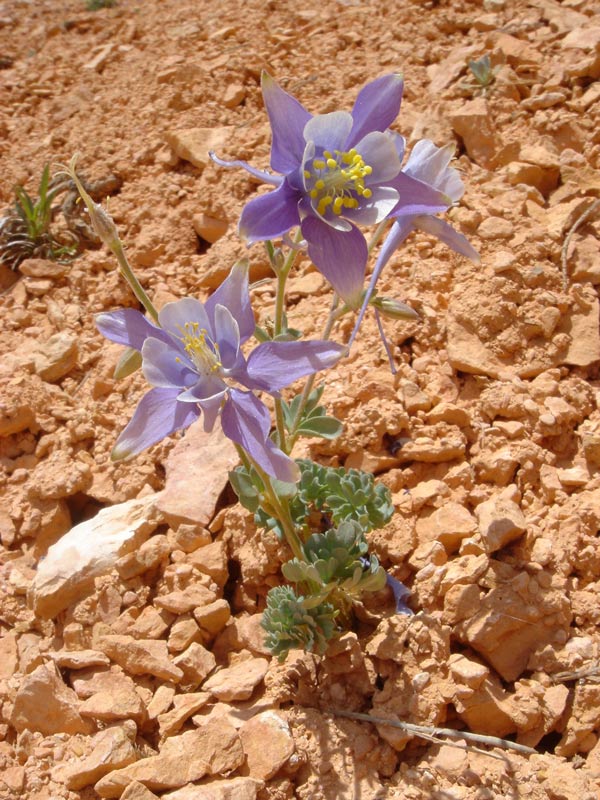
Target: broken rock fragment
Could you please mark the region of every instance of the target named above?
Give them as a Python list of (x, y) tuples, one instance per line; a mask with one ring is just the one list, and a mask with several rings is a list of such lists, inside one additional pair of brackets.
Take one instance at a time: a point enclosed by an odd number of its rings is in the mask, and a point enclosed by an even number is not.
[(288, 760), (294, 752), (295, 748), (294, 741), (287, 722), (281, 715), (273, 711), (265, 711), (245, 722), (240, 728), (239, 733), (242, 742), (250, 776), (263, 780), (267, 780), (275, 775)]
[(244, 759), (244, 754), (239, 736), (233, 726), (222, 718), (212, 720), (200, 728), (167, 739), (157, 755), (142, 759), (122, 769), (116, 770), (102, 778), (95, 786), (95, 791), (104, 798), (120, 797), (124, 789), (135, 779), (151, 790), (156, 791), (181, 787), (201, 779), (206, 775), (226, 775), (241, 765)]
[(9, 722), (19, 733), (25, 730), (38, 731), (45, 735), (60, 733), (74, 734), (79, 733), (92, 733), (93, 725), (82, 717), (79, 710), (79, 700), (75, 692), (64, 683), (55, 664), (42, 664), (24, 678), (18, 690)]
[(217, 672), (206, 681), (202, 687), (204, 691), (210, 692), (220, 700), (227, 702), (249, 699), (255, 688), (263, 679), (268, 669), (269, 661), (264, 658), (250, 658)]

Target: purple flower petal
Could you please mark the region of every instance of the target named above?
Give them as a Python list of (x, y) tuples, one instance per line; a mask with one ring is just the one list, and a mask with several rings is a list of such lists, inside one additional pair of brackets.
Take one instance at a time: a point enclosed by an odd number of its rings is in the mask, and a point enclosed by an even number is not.
[(271, 476), (283, 481), (293, 483), (298, 479), (299, 471), (295, 462), (276, 447), (269, 437), (271, 422), (269, 411), (251, 392), (244, 392), (232, 389), (222, 411), (222, 427), (226, 436), (241, 446), (260, 467)]
[(204, 431), (208, 433), (212, 432), (217, 418), (221, 410), (223, 402), (227, 392), (223, 392), (199, 401), (199, 404), (202, 409), (203, 415), (203, 421)]
[(197, 405), (177, 403), (177, 390), (162, 388), (154, 388), (144, 395), (138, 405), (131, 420), (119, 437), (111, 455), (114, 460), (129, 458), (158, 442), (176, 431), (187, 427), (198, 418), (200, 411)]
[(424, 139), (417, 142), (413, 147), (403, 171), (408, 175), (430, 185), (446, 194), (456, 203), (464, 194), (464, 186), (457, 169), (448, 167), (456, 149), (453, 144), (438, 148), (432, 141)]
[(212, 327), (211, 322), (203, 304), (195, 298), (187, 297), (176, 301), (168, 303), (163, 307), (159, 313), (159, 322), (164, 330), (172, 334), (176, 339), (181, 340), (186, 330), (186, 325), (192, 325), (196, 324), (200, 330), (207, 330), (212, 339)]
[(114, 342), (140, 350), (146, 338), (150, 336), (169, 341), (168, 335), (164, 334), (160, 328), (146, 318), (140, 311), (130, 308), (126, 308), (110, 312), (103, 312), (96, 315), (95, 322), (98, 329), (105, 337)]
[(300, 222), (298, 210), (299, 193), (291, 188), (287, 180), (276, 189), (253, 199), (243, 208), (239, 223), (239, 233), (249, 244), (258, 241), (278, 238)]
[(392, 214), (392, 216), (424, 214), (435, 214), (445, 211), (452, 203), (452, 199), (430, 185), (409, 176), (402, 170), (396, 177), (389, 181), (389, 185), (396, 189), (400, 195), (400, 202)]
[(285, 174), (294, 170), (300, 165), (305, 144), (303, 133), (304, 128), (312, 116), (296, 99), (282, 89), (268, 73), (262, 72), (262, 92), (272, 131), (271, 167), (277, 172)]
[(228, 308), (219, 304), (215, 308), (214, 324), (215, 336), (219, 351), (219, 358), (224, 369), (231, 369), (235, 364), (238, 358), (240, 343), (240, 335), (239, 326)]
[(391, 590), (394, 596), (396, 607), (396, 612), (411, 615), (414, 613), (405, 602), (410, 595), (410, 590), (397, 579), (386, 572), (386, 583)]
[(153, 337), (148, 337), (142, 347), (142, 371), (147, 381), (153, 386), (174, 389), (192, 385), (197, 379), (197, 375), (192, 364), (184, 353), (176, 348), (173, 344), (164, 342)]
[(241, 343), (245, 342), (253, 335), (255, 328), (255, 320), (250, 299), (248, 279), (249, 267), (246, 259), (235, 264), (228, 276), (204, 304), (205, 309), (211, 321), (213, 331), (215, 327), (215, 309), (218, 304), (227, 307), (237, 322), (239, 329)]
[(372, 131), (384, 131), (391, 125), (398, 115), (402, 99), (403, 85), (402, 76), (397, 74), (389, 74), (371, 82), (361, 89), (356, 100), (352, 111), (353, 127), (347, 145), (347, 149), (353, 147), (368, 133)]
[(228, 388), (224, 381), (217, 374), (201, 376), (198, 380), (198, 376), (196, 376), (196, 383), (185, 391), (181, 392), (177, 398), (179, 402), (192, 403), (204, 402), (217, 396), (221, 397), (227, 392)]
[(343, 151), (352, 127), (352, 117), (348, 112), (340, 111), (315, 116), (307, 123), (304, 129), (304, 138), (307, 143), (313, 143), (319, 149), (326, 150), (332, 153), (336, 150)]
[(302, 221), (302, 233), (308, 244), (308, 254), (317, 268), (333, 286), (335, 290), (348, 305), (355, 308), (360, 305), (368, 255), (367, 245), (363, 235), (354, 225), (348, 233), (336, 230), (314, 216), (309, 216)]
[(457, 231), (445, 221), (439, 218), (428, 215), (419, 215), (414, 218), (413, 223), (414, 227), (436, 236), (440, 241), (444, 243), (456, 252), (472, 260), (477, 263), (480, 263), (480, 257), (477, 251), (474, 249), (465, 236)]
[(355, 209), (345, 209), (344, 214), (347, 219), (359, 224), (368, 225), (377, 224), (387, 217), (398, 204), (399, 198), (398, 192), (394, 189), (383, 186), (377, 186), (372, 189), (372, 195), (368, 201), (362, 200), (360, 206)]
[(257, 346), (249, 356), (247, 364), (247, 374), (254, 383), (253, 388), (262, 388), (269, 392), (276, 392), (302, 377), (333, 366), (347, 352), (344, 346), (328, 341), (295, 341), (291, 342), (266, 342)]
[(372, 132), (366, 136), (356, 145), (356, 149), (366, 164), (372, 167), (372, 174), (365, 179), (365, 185), (370, 186), (379, 183), (386, 182), (397, 176), (401, 168), (401, 163), (396, 150), (394, 138), (384, 133)]
[(214, 151), (209, 151), (209, 156), (217, 165), (229, 168), (242, 168), (256, 178), (261, 182), (269, 183), (277, 186), (282, 183), (283, 177), (279, 175), (274, 175), (270, 173), (253, 167), (243, 160), (233, 160), (231, 161), (222, 159), (215, 154)]

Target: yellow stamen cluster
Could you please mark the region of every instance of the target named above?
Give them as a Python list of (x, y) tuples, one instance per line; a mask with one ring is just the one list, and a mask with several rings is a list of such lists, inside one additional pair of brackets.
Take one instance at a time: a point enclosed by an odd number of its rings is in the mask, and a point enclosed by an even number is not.
[(188, 322), (180, 330), (182, 335), (181, 339), (185, 350), (188, 355), (201, 374), (207, 374), (218, 371), (222, 366), (219, 356), (219, 349), (217, 344), (212, 342), (209, 337), (210, 346), (207, 342), (208, 331), (204, 328), (200, 328), (199, 322)]
[(353, 148), (346, 152), (336, 150), (333, 154), (328, 151), (323, 151), (323, 157), (313, 159), (312, 164), (313, 171), (305, 170), (304, 175), (307, 181), (314, 181), (309, 191), (310, 196), (316, 203), (317, 214), (324, 215), (330, 206), (335, 215), (341, 215), (344, 209), (353, 209), (359, 206), (359, 196), (368, 199), (372, 196), (372, 191), (364, 185), (365, 178), (372, 173), (372, 167), (364, 162), (363, 157)]

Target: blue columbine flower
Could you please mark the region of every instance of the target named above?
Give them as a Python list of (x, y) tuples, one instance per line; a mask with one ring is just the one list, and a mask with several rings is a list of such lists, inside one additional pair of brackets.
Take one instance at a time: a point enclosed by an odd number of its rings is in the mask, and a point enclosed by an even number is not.
[(357, 332), (382, 270), (394, 252), (413, 230), (421, 230), (433, 235), (460, 254), (478, 263), (480, 259), (479, 255), (464, 235), (455, 230), (448, 222), (435, 216), (439, 211), (445, 211), (459, 201), (464, 192), (464, 185), (457, 170), (449, 165), (454, 153), (454, 148), (452, 144), (441, 148), (429, 140), (423, 139), (415, 144), (402, 171), (406, 175), (423, 185), (429, 185), (432, 190), (437, 190), (449, 199), (445, 208), (416, 213), (411, 209), (400, 204), (389, 214), (394, 221), (382, 245), (350, 342), (354, 340)]
[(126, 309), (99, 314), (96, 319), (98, 329), (109, 339), (141, 351), (143, 374), (153, 387), (143, 396), (131, 420), (120, 436), (113, 451), (113, 459), (131, 457), (178, 430), (186, 428), (202, 414), (206, 431), (211, 431), (219, 414), (225, 435), (244, 449), (265, 472), (283, 481), (294, 482), (297, 478), (298, 469), (294, 461), (277, 448), (269, 437), (271, 422), (270, 413), (254, 392), (263, 390), (277, 397), (280, 390), (297, 379), (333, 365), (345, 351), (345, 347), (326, 341), (270, 341), (258, 345), (246, 358), (239, 347), (253, 335), (255, 324), (249, 295), (247, 263), (235, 265), (229, 276), (204, 304), (191, 297), (166, 304), (158, 314), (158, 326), (151, 322), (138, 310)]
[(239, 225), (240, 233), (248, 243), (279, 238), (292, 228), (299, 225), (307, 246), (309, 257), (346, 303), (355, 309), (361, 305), (368, 253), (366, 241), (356, 224), (377, 224), (393, 211), (402, 209), (408, 214), (427, 214), (445, 210), (452, 201), (441, 191), (401, 169), (405, 139), (387, 128), (399, 113), (403, 88), (402, 76), (394, 74), (386, 75), (366, 85), (359, 93), (351, 113), (342, 111), (313, 116), (293, 97), (280, 88), (268, 74), (262, 73), (262, 91), (272, 130), (271, 167), (278, 175), (260, 171), (241, 161), (225, 161), (210, 153), (214, 160), (221, 165), (243, 167), (256, 177), (278, 188), (251, 200), (243, 209)]

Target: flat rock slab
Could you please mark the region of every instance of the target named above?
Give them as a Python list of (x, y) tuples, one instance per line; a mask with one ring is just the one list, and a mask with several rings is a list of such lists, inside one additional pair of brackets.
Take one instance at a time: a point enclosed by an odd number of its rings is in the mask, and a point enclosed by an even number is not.
[(239, 464), (239, 458), (235, 447), (217, 426), (211, 434), (205, 433), (200, 420), (188, 429), (185, 436), (174, 448), (167, 459), (165, 488), (160, 497), (157, 506), (169, 523), (175, 527), (182, 523), (194, 523), (206, 527), (214, 515), (218, 498), (227, 484), (229, 472)]

